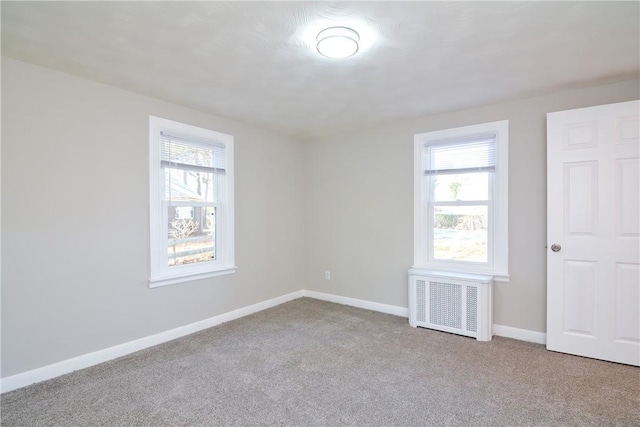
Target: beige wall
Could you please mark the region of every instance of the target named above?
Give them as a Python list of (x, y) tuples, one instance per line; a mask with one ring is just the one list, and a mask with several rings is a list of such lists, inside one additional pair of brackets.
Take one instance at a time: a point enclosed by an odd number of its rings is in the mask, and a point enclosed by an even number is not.
[[(639, 98), (639, 84), (636, 80), (595, 87), (565, 91), (545, 96), (420, 118), (313, 141), (306, 145), (306, 184), (305, 188), (307, 289), (403, 307), (407, 306), (407, 270), (413, 263), (413, 136), (417, 133), (507, 119), (510, 126), (509, 165), (509, 245), (511, 282), (495, 284), (494, 301), (494, 320), (497, 324), (536, 331), (546, 331), (546, 113), (550, 112), (635, 99)], [(324, 270), (331, 270), (331, 281), (324, 280)]]
[[(545, 331), (546, 157), (545, 114), (549, 112), (639, 98), (639, 81), (629, 81), (451, 113), (430, 116), (303, 143), (278, 134), (4, 57), (2, 64), (2, 378), (160, 332), (301, 289), (307, 289), (404, 307), (407, 303), (406, 281), (413, 250), (413, 134), (427, 131), (505, 119), (510, 119), (510, 282), (495, 285), (495, 323), (537, 331)], [(154, 115), (235, 135), (237, 274), (155, 289), (148, 288), (148, 115)], [(324, 280), (324, 270), (331, 270), (331, 281)]]
[[(3, 57), (2, 70), (2, 378), (184, 325), (301, 289), (303, 277), (303, 152), (298, 141), (260, 129)], [(154, 289), (148, 288), (148, 115), (154, 115), (234, 135), (236, 178), (236, 274)]]

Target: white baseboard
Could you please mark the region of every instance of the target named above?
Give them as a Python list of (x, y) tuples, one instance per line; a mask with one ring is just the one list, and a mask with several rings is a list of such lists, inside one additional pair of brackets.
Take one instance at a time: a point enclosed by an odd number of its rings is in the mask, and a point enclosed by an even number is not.
[(522, 329), (501, 325), (493, 324), (493, 334), (504, 337), (530, 342), (541, 344), (546, 344), (546, 333)]
[[(295, 292), (225, 313), (200, 321), (142, 338), (66, 360), (46, 366), (4, 378), (0, 380), (0, 388), (1, 394), (7, 392), (105, 362), (203, 330), (224, 323), (261, 311), (301, 297), (305, 297), (352, 306), (402, 317), (408, 317), (408, 308), (313, 291), (301, 290)], [(493, 331), (495, 335), (542, 344), (546, 344), (546, 333), (537, 332), (500, 325), (493, 325)]]
[(0, 391), (4, 393), (36, 383), (57, 377), (74, 371), (92, 366), (188, 335), (229, 321), (233, 320), (276, 306), (303, 296), (303, 291), (298, 291), (235, 310), (200, 321), (163, 332), (83, 355), (29, 371), (4, 378), (0, 380)]
[(408, 308), (373, 302), (367, 300), (363, 300), (313, 291), (303, 290), (303, 296), (325, 301), (337, 303), (384, 313), (408, 318)]

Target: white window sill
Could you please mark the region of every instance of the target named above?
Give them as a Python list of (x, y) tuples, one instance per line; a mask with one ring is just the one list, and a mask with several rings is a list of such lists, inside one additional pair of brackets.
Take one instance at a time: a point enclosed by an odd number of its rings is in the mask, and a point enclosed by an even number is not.
[(480, 280), (487, 278), (491, 279), (495, 282), (509, 282), (510, 278), (509, 274), (504, 272), (479, 271), (463, 270), (458, 270), (428, 267), (417, 267), (415, 266), (409, 269), (409, 274), (436, 276), (446, 278), (452, 278)]
[(503, 273), (495, 273), (493, 274), (494, 282), (502, 282), (506, 283), (510, 282), (510, 277), (509, 273), (501, 272)]
[(224, 275), (232, 274), (236, 272), (237, 268), (236, 266), (227, 266), (214, 270), (210, 271), (176, 275), (164, 276), (158, 276), (150, 278), (149, 283), (150, 288), (154, 288), (182, 283), (192, 281)]

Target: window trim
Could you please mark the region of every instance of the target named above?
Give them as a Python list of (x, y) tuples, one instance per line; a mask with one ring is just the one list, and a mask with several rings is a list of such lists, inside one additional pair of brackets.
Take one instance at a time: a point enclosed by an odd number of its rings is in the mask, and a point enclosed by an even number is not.
[[(428, 132), (414, 135), (414, 269), (420, 269), (493, 275), (495, 281), (509, 282), (508, 263), (508, 148), (509, 126), (508, 120), (492, 122)], [(488, 133), (495, 134), (496, 152), (496, 163), (493, 182), (493, 196), (488, 208), (493, 210), (493, 228), (489, 233), (488, 239), (491, 252), (488, 256), (488, 263), (476, 263), (464, 261), (449, 261), (435, 260), (430, 250), (432, 238), (429, 203), (426, 186), (429, 182), (425, 177), (422, 161), (426, 145), (434, 145), (450, 140), (453, 144), (457, 139), (462, 142), (467, 138)]]
[[(234, 273), (237, 268), (234, 261), (234, 164), (233, 136), (207, 129), (149, 115), (149, 193), (150, 225), (150, 265), (149, 284), (150, 288), (158, 287)], [(225, 148), (225, 182), (226, 188), (224, 200), (216, 203), (220, 210), (216, 215), (216, 222), (220, 221), (216, 234), (216, 260), (214, 261), (169, 267), (167, 263), (166, 243), (168, 238), (167, 233), (166, 203), (162, 194), (164, 174), (161, 164), (161, 131), (183, 135), (214, 144), (223, 144)]]

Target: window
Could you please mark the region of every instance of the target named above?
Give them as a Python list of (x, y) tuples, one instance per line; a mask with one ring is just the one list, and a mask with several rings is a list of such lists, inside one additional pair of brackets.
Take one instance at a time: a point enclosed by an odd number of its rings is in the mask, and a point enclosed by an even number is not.
[(150, 287), (167, 285), (235, 272), (234, 260), (233, 183), (233, 136), (151, 116), (150, 125)]
[(415, 251), (414, 267), (468, 273), (493, 275), (495, 280), (508, 280), (508, 182), (508, 120), (433, 132), (415, 135)]

